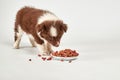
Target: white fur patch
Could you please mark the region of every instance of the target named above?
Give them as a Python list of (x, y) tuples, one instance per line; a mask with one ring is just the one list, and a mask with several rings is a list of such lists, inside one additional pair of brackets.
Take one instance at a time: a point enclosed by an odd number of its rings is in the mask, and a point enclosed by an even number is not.
[(44, 38), (43, 39), (40, 35), (41, 32), (36, 33), (38, 34), (39, 38), (43, 40), (45, 45), (47, 44), (47, 42)]
[(55, 36), (57, 36), (57, 32), (56, 28), (52, 27), (51, 26), (50, 31), (51, 36), (57, 37)]
[(41, 32), (38, 32), (37, 35), (38, 35), (40, 39), (44, 40), (45, 39), (40, 36)]
[(58, 17), (51, 13), (46, 13), (44, 14), (42, 15), (44, 16), (40, 16), (38, 20), (38, 23), (36, 24), (41, 24), (43, 22), (49, 20), (47, 21), (51, 20), (56, 21), (56, 20), (60, 20)]
[(21, 28), (19, 25), (18, 30), (17, 36), (20, 37), (22, 36), (24, 32)]
[(30, 34), (28, 34), (28, 36), (29, 38), (34, 40), (33, 36)]

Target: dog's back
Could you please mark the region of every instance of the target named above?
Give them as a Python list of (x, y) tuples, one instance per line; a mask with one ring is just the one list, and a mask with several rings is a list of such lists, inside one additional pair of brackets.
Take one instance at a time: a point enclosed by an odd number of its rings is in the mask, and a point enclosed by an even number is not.
[(48, 11), (44, 11), (42, 10), (29, 7), (25, 7), (20, 10), (18, 12), (16, 16), (15, 29), (16, 32), (19, 24), (20, 27), (21, 25), (22, 31), (23, 29), (26, 33), (30, 33), (34, 31), (32, 30), (36, 30), (34, 29), (36, 24), (38, 23), (36, 23), (37, 21), (39, 16), (42, 16), (42, 14)]

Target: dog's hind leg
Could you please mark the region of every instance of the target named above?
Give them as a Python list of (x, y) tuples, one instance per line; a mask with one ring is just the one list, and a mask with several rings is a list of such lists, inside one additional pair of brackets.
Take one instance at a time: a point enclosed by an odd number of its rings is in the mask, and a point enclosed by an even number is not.
[(23, 34), (23, 30), (21, 29), (20, 25), (15, 25), (14, 33), (15, 31), (14, 40), (14, 48), (18, 49), (19, 47), (19, 43), (20, 45), (21, 38)]

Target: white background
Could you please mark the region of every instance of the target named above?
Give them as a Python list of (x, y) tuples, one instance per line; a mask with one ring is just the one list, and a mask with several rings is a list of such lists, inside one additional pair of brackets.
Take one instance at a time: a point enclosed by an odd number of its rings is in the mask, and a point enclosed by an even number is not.
[[(0, 51), (1, 49), (0, 56), (0, 80), (120, 80), (120, 0), (0, 0)], [(54, 13), (60, 18), (68, 25), (68, 29), (67, 33), (63, 36), (60, 47), (55, 49), (55, 50), (59, 50), (67, 48), (73, 49), (77, 50), (80, 54), (80, 55), (77, 60), (73, 61), (72, 63), (56, 61), (54, 60), (49, 62), (45, 62), (40, 59), (37, 56), (38, 52), (36, 48), (32, 48), (26, 36), (23, 36), (23, 38), (19, 50), (13, 49), (14, 32), (13, 31), (14, 26), (15, 16), (18, 10), (24, 6), (32, 6), (38, 8), (49, 10)], [(32, 61), (30, 62), (28, 61), (31, 57)]]

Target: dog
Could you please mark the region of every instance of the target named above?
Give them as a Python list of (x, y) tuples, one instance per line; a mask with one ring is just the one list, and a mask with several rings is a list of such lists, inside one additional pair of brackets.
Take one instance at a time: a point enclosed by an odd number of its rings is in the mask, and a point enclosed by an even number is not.
[(18, 49), (19, 47), (19, 46), (21, 39), (22, 35), (25, 33), (27, 34), (31, 43), (33, 47), (37, 47), (39, 51), (39, 53), (43, 55), (44, 54), (48, 55), (53, 52), (52, 47), (52, 46), (57, 47), (61, 44), (60, 43), (61, 38), (65, 32), (66, 32), (68, 27), (67, 28), (67, 24), (66, 24), (54, 14), (51, 12), (46, 10), (38, 9), (31, 7), (26, 6), (24, 7), (17, 12), (16, 17), (14, 31), (15, 32), (14, 39), (14, 48)]

